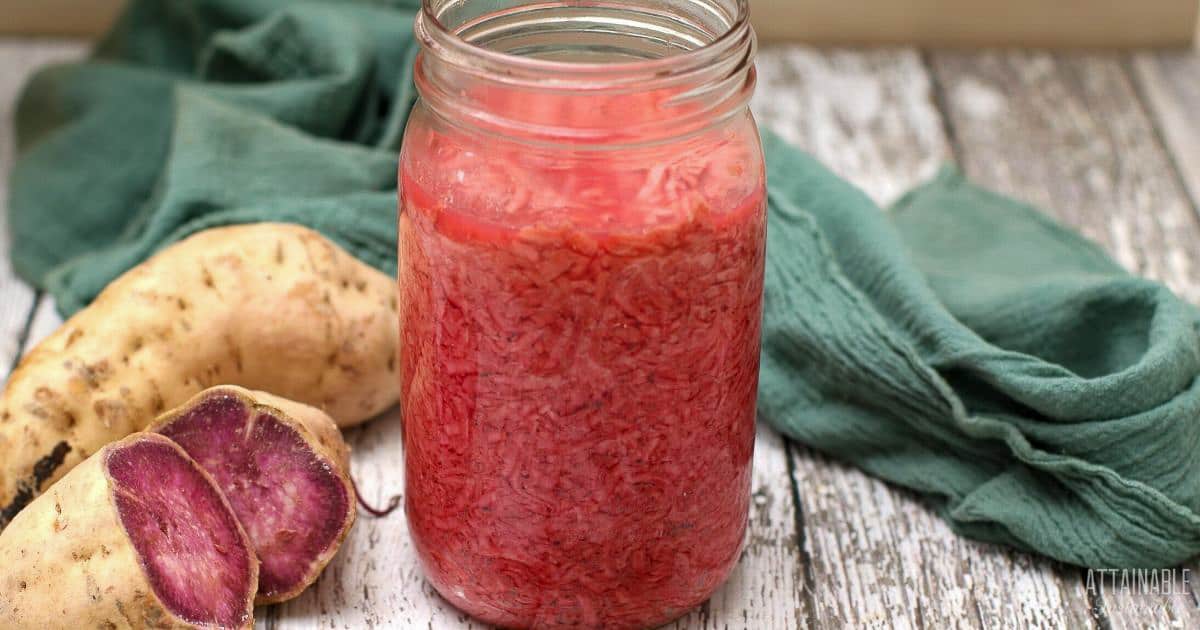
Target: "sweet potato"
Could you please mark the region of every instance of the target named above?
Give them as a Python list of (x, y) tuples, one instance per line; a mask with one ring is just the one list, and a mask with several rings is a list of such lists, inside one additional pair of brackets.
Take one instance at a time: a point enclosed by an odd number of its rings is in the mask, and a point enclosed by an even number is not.
[(140, 432), (103, 448), (72, 471), (18, 515), (0, 536), (0, 625), (5, 628), (45, 630), (55, 628), (189, 628), (194, 627), (243, 628), (252, 626), (252, 605), (257, 583), (257, 564), (247, 536), (214, 481), (180, 447), (161, 435)]
[(149, 428), (174, 440), (216, 480), (246, 532), (260, 562), (258, 604), (289, 600), (313, 582), (335, 553), (355, 520), (355, 495), (349, 476), (349, 450), (332, 420), (320, 410), (267, 394), (223, 385), (205, 391), (161, 417)]
[(118, 278), (88, 307), (71, 318), (20, 362), (0, 395), (0, 528), (57, 478), (109, 442), (139, 430), (165, 410), (178, 405), (211, 384), (233, 384), (266, 391), (323, 409), (343, 427), (359, 423), (393, 405), (399, 392), (394, 372), (397, 337), (394, 284), (390, 278), (364, 265), (315, 232), (296, 225), (256, 224), (207, 230), (175, 244)]

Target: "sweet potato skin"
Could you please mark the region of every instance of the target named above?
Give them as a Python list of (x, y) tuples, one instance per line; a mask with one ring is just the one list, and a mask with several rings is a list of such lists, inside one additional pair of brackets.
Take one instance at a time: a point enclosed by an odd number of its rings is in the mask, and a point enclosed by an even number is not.
[(312, 561), (305, 581), (289, 591), (266, 596), (260, 593), (254, 601), (260, 605), (282, 602), (296, 597), (317, 579), (324, 568), (336, 554), (356, 520), (355, 490), (350, 478), (349, 458), (350, 450), (337, 426), (330, 417), (319, 409), (261, 391), (251, 391), (237, 386), (218, 386), (202, 392), (178, 407), (163, 414), (147, 430), (153, 432), (162, 432), (182, 415), (209, 396), (229, 395), (239, 398), (254, 411), (266, 411), (296, 431), (317, 455), (331, 464), (331, 470), (343, 487), (350, 502), (338, 535), (332, 545)]
[(394, 283), (389, 277), (363, 264), (314, 231), (297, 225), (265, 223), (209, 229), (173, 245), (114, 281), (92, 305), (75, 315), (27, 356), (12, 373), (0, 398), (0, 529), (36, 495), (104, 445), (145, 427), (153, 418), (218, 382), (263, 390), (323, 409), (343, 427), (359, 423), (390, 407), (398, 397), (395, 363), (397, 336)]
[[(0, 614), (4, 628), (40, 630), (90, 628), (174, 629), (196, 627), (173, 615), (155, 594), (120, 519), (112, 497), (111, 481), (105, 469), (105, 448), (68, 473), (61, 481), (21, 512), (0, 536)], [(156, 439), (178, 447), (159, 435), (136, 434), (114, 444), (111, 449), (133, 440)], [(252, 628), (252, 592), (247, 595), (245, 628)], [(251, 562), (252, 582), (257, 584), (257, 563)], [(240, 535), (249, 548), (244, 532)]]

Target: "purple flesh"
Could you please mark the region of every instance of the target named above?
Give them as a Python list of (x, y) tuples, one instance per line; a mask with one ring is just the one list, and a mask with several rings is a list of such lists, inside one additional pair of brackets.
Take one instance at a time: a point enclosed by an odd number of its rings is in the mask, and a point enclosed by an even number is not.
[(252, 590), (252, 555), (239, 533), (235, 517), (222, 501), (219, 491), (186, 457), (170, 444), (158, 439), (146, 439), (112, 449), (105, 462), (115, 488), (114, 498), (120, 520), (128, 534), (155, 593), (169, 611), (189, 623), (230, 628), (243, 626), (248, 618), (247, 599)]
[(289, 593), (309, 581), (314, 561), (336, 543), (351, 508), (351, 497), (328, 461), (317, 455), (295, 430), (269, 413), (256, 412), (251, 422), (251, 410), (236, 396), (221, 393), (205, 399), (158, 430), (176, 442), (212, 475), (224, 492), (260, 559), (259, 597), (268, 599)]

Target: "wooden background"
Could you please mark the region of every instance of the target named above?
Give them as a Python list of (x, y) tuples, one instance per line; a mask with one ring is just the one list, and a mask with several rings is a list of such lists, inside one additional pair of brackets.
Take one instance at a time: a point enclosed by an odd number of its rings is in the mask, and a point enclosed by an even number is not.
[[(1200, 58), (1191, 53), (1077, 54), (924, 51), (911, 48), (819, 50), (791, 45), (764, 47), (759, 61), (760, 87), (753, 106), (761, 121), (810, 151), (881, 202), (890, 201), (949, 161), (957, 161), (975, 181), (1039, 204), (1099, 242), (1130, 270), (1161, 280), (1196, 304), (1200, 299)], [(865, 627), (928, 628), (1200, 628), (1200, 601), (1194, 592), (1172, 596), (1087, 593), (1081, 569), (958, 538), (913, 496), (760, 428), (755, 456), (750, 542), (732, 578), (708, 603), (671, 627), (675, 629), (771, 629)], [(291, 603), (258, 610), (259, 628), (417, 628), (461, 630), (482, 628), (441, 601), (420, 577), (401, 512), (380, 520), (363, 515), (342, 550), (316, 586)], [(59, 323), (50, 301), (14, 278), (0, 250), (0, 372)], [(41, 64), (81, 56), (85, 47), (78, 42), (0, 38), (0, 200), (12, 156), (10, 119), (14, 99), (25, 77)], [(355, 475), (365, 496), (378, 504), (403, 488), (398, 420), (393, 414), (351, 432)], [(0, 244), (6, 238), (0, 211)]]
[[(1193, 41), (1200, 5), (1199, 0), (751, 0), (752, 16), (758, 34), (766, 40), (783, 40), (830, 44), (917, 44), (946, 46), (1011, 45), (1112, 48), (1139, 46), (1184, 46)], [(0, 0), (0, 33), (35, 34), (93, 34), (103, 31), (123, 4), (123, 0)]]

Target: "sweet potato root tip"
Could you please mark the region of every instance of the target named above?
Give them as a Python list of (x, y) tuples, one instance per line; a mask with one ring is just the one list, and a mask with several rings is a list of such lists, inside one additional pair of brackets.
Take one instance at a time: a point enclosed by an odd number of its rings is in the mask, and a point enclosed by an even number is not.
[(139, 440), (107, 452), (106, 466), (115, 486), (114, 501), (120, 520), (141, 560), (152, 588), (168, 610), (189, 623), (231, 628), (244, 626), (249, 616), (246, 594), (254, 589), (254, 559), (236, 519), (212, 482), (174, 445), (160, 438)]
[(399, 507), (402, 497), (401, 495), (394, 495), (389, 498), (387, 505), (383, 508), (378, 508), (367, 502), (357, 488), (357, 483), (351, 478), (352, 488), (357, 499), (358, 505), (365, 511), (376, 518), (380, 518), (388, 516)]

